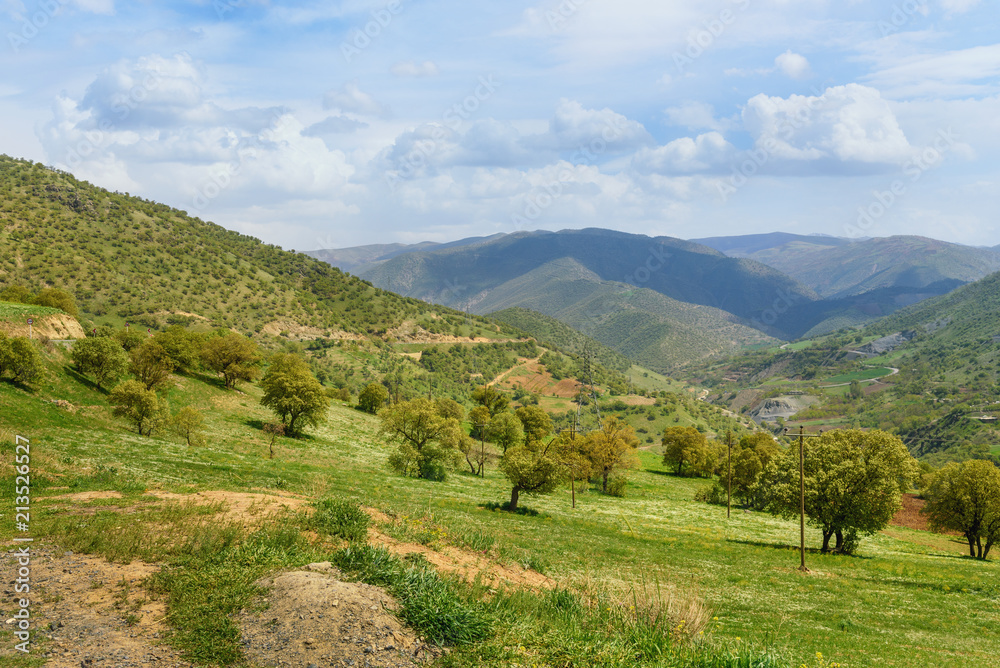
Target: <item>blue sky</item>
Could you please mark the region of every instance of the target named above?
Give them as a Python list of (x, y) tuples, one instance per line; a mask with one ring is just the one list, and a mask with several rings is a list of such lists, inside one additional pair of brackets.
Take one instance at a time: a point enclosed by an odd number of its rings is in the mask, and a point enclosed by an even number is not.
[(979, 0), (706, 0), (702, 1), (544, 0), (473, 3), (450, 0), (350, 0), (345, 2), (44, 0), (0, 0), (3, 40), (0, 44), (0, 152), (63, 168), (95, 184), (166, 203), (265, 241), (300, 250), (395, 242), (439, 241), (527, 229), (603, 228), (686, 238), (779, 231), (859, 237), (915, 234), (975, 245), (1000, 245), (1000, 28), (996, 4)]

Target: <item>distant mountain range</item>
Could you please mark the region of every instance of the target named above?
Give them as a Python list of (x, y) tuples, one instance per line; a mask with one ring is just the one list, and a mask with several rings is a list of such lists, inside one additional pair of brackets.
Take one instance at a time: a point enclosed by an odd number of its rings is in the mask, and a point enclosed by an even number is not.
[(969, 247), (913, 236), (858, 240), (780, 233), (709, 238), (690, 241), (598, 229), (541, 231), (465, 239), (445, 244), (386, 245), (314, 251), (307, 254), (354, 272), (382, 289), (480, 314), (521, 306), (548, 315), (651, 367), (663, 370), (705, 357), (736, 352), (740, 348), (765, 344), (773, 337), (789, 340), (867, 323), (1000, 270), (1000, 254), (991, 249)]

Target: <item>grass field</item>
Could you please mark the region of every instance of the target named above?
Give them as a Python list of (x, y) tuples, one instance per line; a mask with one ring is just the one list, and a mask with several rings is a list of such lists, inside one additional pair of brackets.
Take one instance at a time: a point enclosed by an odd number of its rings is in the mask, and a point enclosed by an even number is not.
[(824, 379), (823, 383), (849, 383), (855, 381), (860, 381), (876, 379), (889, 375), (892, 371), (891, 369), (879, 367), (880, 368), (867, 368), (840, 375), (834, 376)]
[(16, 303), (6, 302), (0, 302), (0, 321), (12, 321), (23, 322), (28, 317), (41, 317), (49, 315), (62, 314), (61, 310), (54, 308)]
[[(568, 488), (547, 496), (521, 498), (538, 516), (514, 515), (482, 508), (483, 503), (506, 501), (510, 489), (494, 466), (483, 479), (456, 472), (440, 483), (397, 477), (385, 465), (391, 447), (378, 439), (376, 419), (339, 404), (331, 408), (328, 423), (301, 440), (279, 439), (276, 458), (269, 461), (258, 424), (271, 416), (258, 405), (259, 391), (249, 385), (228, 393), (209, 377), (182, 377), (169, 395), (174, 410), (188, 403), (206, 410), (206, 446), (190, 449), (173, 436), (140, 438), (108, 415), (103, 396), (57, 363), (50, 363), (45, 386), (37, 394), (0, 382), (0, 424), (7, 453), (15, 432), (32, 438), (32, 468), (38, 530), (75, 550), (108, 554), (122, 545), (78, 532), (79, 523), (61, 520), (49, 497), (71, 490), (118, 488), (136, 505), (150, 503), (141, 491), (156, 488), (177, 492), (279, 489), (317, 498), (330, 496), (353, 499), (404, 521), (403, 531), (434, 533), (433, 545), (495, 545), (495, 558), (530, 565), (572, 591), (592, 591), (596, 586), (624, 592), (656, 587), (702, 600), (712, 610), (704, 641), (717, 648), (769, 644), (782, 660), (768, 665), (931, 666), (1000, 666), (1000, 565), (962, 558), (962, 545), (928, 533), (897, 529), (865, 539), (857, 557), (818, 554), (819, 532), (807, 528), (809, 574), (797, 572), (798, 523), (736, 509), (728, 520), (725, 509), (691, 500), (703, 481), (676, 478), (663, 469), (657, 450), (644, 451), (623, 500), (588, 491), (577, 494), (577, 509), (571, 509)], [(441, 666), (562, 666), (570, 656), (580, 665), (667, 665), (650, 660), (616, 663), (609, 659), (579, 660), (588, 655), (586, 634), (569, 624), (537, 627), (503, 618), (494, 635), (480, 643), (467, 646), (439, 661)], [(309, 550), (283, 552), (284, 557), (254, 563), (255, 574), (318, 558)], [(184, 525), (152, 510), (148, 521), (148, 546), (164, 527), (182, 532)], [(0, 484), (5, 499), (11, 498), (13, 470), (5, 457)], [(146, 558), (178, 559), (165, 543)], [(45, 401), (57, 397), (74, 403), (74, 414)], [(11, 539), (13, 527), (0, 523), (0, 538)], [(96, 535), (118, 515), (87, 530)], [(9, 642), (10, 630), (3, 630), (0, 642)], [(218, 587), (230, 586), (221, 574)]]

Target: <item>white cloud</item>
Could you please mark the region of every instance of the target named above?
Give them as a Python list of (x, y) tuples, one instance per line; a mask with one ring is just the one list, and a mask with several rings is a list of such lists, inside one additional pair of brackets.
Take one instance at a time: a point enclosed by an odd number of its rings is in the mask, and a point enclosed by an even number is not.
[(805, 57), (790, 50), (788, 50), (775, 59), (775, 64), (777, 68), (792, 79), (804, 79), (812, 75), (809, 62)]
[(667, 108), (665, 111), (668, 121), (673, 125), (693, 130), (706, 129), (720, 131), (728, 129), (732, 126), (732, 121), (728, 119), (716, 119), (714, 107), (708, 103), (693, 101), (687, 101), (681, 105)]
[(338, 109), (343, 112), (356, 113), (371, 116), (382, 116), (385, 112), (385, 108), (370, 95), (360, 90), (358, 80), (356, 79), (345, 84), (341, 89), (328, 91), (325, 95), (323, 104), (325, 109)]
[(584, 108), (579, 102), (563, 98), (558, 104), (554, 117), (550, 120), (548, 133), (535, 137), (533, 142), (537, 147), (565, 151), (589, 149), (593, 152), (619, 152), (628, 151), (652, 143), (652, 138), (641, 123), (630, 120), (623, 115), (606, 108), (599, 110)]
[(645, 148), (637, 152), (633, 159), (633, 166), (639, 173), (646, 174), (654, 173), (663, 174), (687, 174), (715, 170), (729, 163), (736, 152), (734, 147), (718, 132), (710, 132), (693, 139), (686, 137), (675, 140), (665, 145), (651, 149)]
[(997, 80), (1000, 75), (1000, 43), (938, 53), (927, 53), (926, 49), (905, 55), (887, 54), (876, 56), (876, 71), (864, 77), (865, 81), (897, 98), (928, 97), (962, 97), (1000, 91)]
[(396, 63), (390, 68), (390, 72), (397, 77), (426, 77), (435, 76), (440, 73), (437, 65), (432, 61), (425, 61), (419, 64), (413, 61), (401, 61)]
[(759, 146), (773, 143), (773, 155), (778, 158), (797, 161), (818, 161), (848, 163), (894, 164), (908, 158), (911, 148), (890, 107), (877, 90), (856, 84), (828, 88), (821, 96), (808, 97), (797, 95), (786, 98), (757, 95), (749, 100), (742, 113), (744, 125)]

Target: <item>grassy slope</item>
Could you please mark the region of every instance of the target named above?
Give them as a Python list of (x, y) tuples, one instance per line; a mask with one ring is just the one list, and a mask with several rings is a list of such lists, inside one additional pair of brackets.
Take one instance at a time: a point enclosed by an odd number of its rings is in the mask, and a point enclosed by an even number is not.
[[(815, 653), (850, 666), (929, 666), (992, 665), (1000, 635), (1000, 592), (997, 562), (979, 563), (960, 558), (961, 546), (922, 532), (900, 530), (865, 541), (858, 557), (808, 555), (812, 575), (797, 573), (797, 524), (738, 510), (727, 522), (724, 509), (691, 501), (699, 482), (666, 476), (656, 453), (644, 453), (626, 499), (615, 499), (590, 492), (578, 495), (578, 508), (570, 509), (567, 491), (524, 501), (543, 515), (536, 517), (512, 516), (480, 509), (481, 502), (504, 500), (510, 490), (492, 467), (484, 480), (454, 473), (444, 484), (405, 479), (390, 474), (384, 463), (390, 447), (377, 439), (375, 419), (339, 405), (331, 409), (328, 424), (301, 441), (280, 440), (277, 459), (266, 460), (266, 444), (253, 422), (268, 416), (257, 404), (258, 390), (244, 386), (245, 394), (228, 392), (198, 378), (182, 378), (171, 394), (175, 407), (188, 402), (209, 409), (207, 446), (191, 450), (172, 437), (139, 438), (109, 417), (101, 395), (66, 372), (56, 356), (49, 366), (46, 384), (36, 395), (0, 382), (0, 428), (32, 438), (36, 498), (64, 492), (44, 489), (42, 478), (78, 489), (144, 484), (176, 491), (278, 487), (311, 496), (332, 495), (354, 498), (370, 506), (421, 522), (419, 532), (438, 527), (449, 542), (459, 544), (484, 534), (503, 547), (501, 557), (536, 564), (566, 587), (599, 583), (656, 583), (698, 593), (712, 606), (718, 619), (709, 632), (716, 639), (773, 638), (795, 664), (815, 665)], [(93, 474), (99, 464), (114, 466), (125, 474), (106, 484)], [(43, 401), (50, 398), (67, 398), (80, 409), (72, 414)], [(36, 507), (39, 528), (54, 521), (42, 500)], [(535, 643), (559, 642), (528, 635), (520, 639), (529, 656)], [(9, 486), (13, 471), (4, 463), (3, 486)], [(808, 530), (808, 545), (819, 545), (817, 532)], [(11, 527), (4, 523), (0, 535), (11, 538)], [(466, 665), (469, 655), (463, 652), (456, 665)]]
[[(84, 316), (119, 326), (127, 319), (149, 325), (165, 324), (171, 316), (247, 332), (260, 331), (264, 325), (277, 321), (316, 328), (317, 332), (342, 331), (381, 336), (415, 320), (450, 332), (470, 321), (466, 315), (382, 291), (327, 264), (187, 216), (184, 212), (123, 194), (112, 193), (33, 163), (0, 156), (0, 286), (17, 283), (31, 287), (54, 286), (72, 291)], [(471, 320), (482, 334), (493, 327), (475, 316)]]

